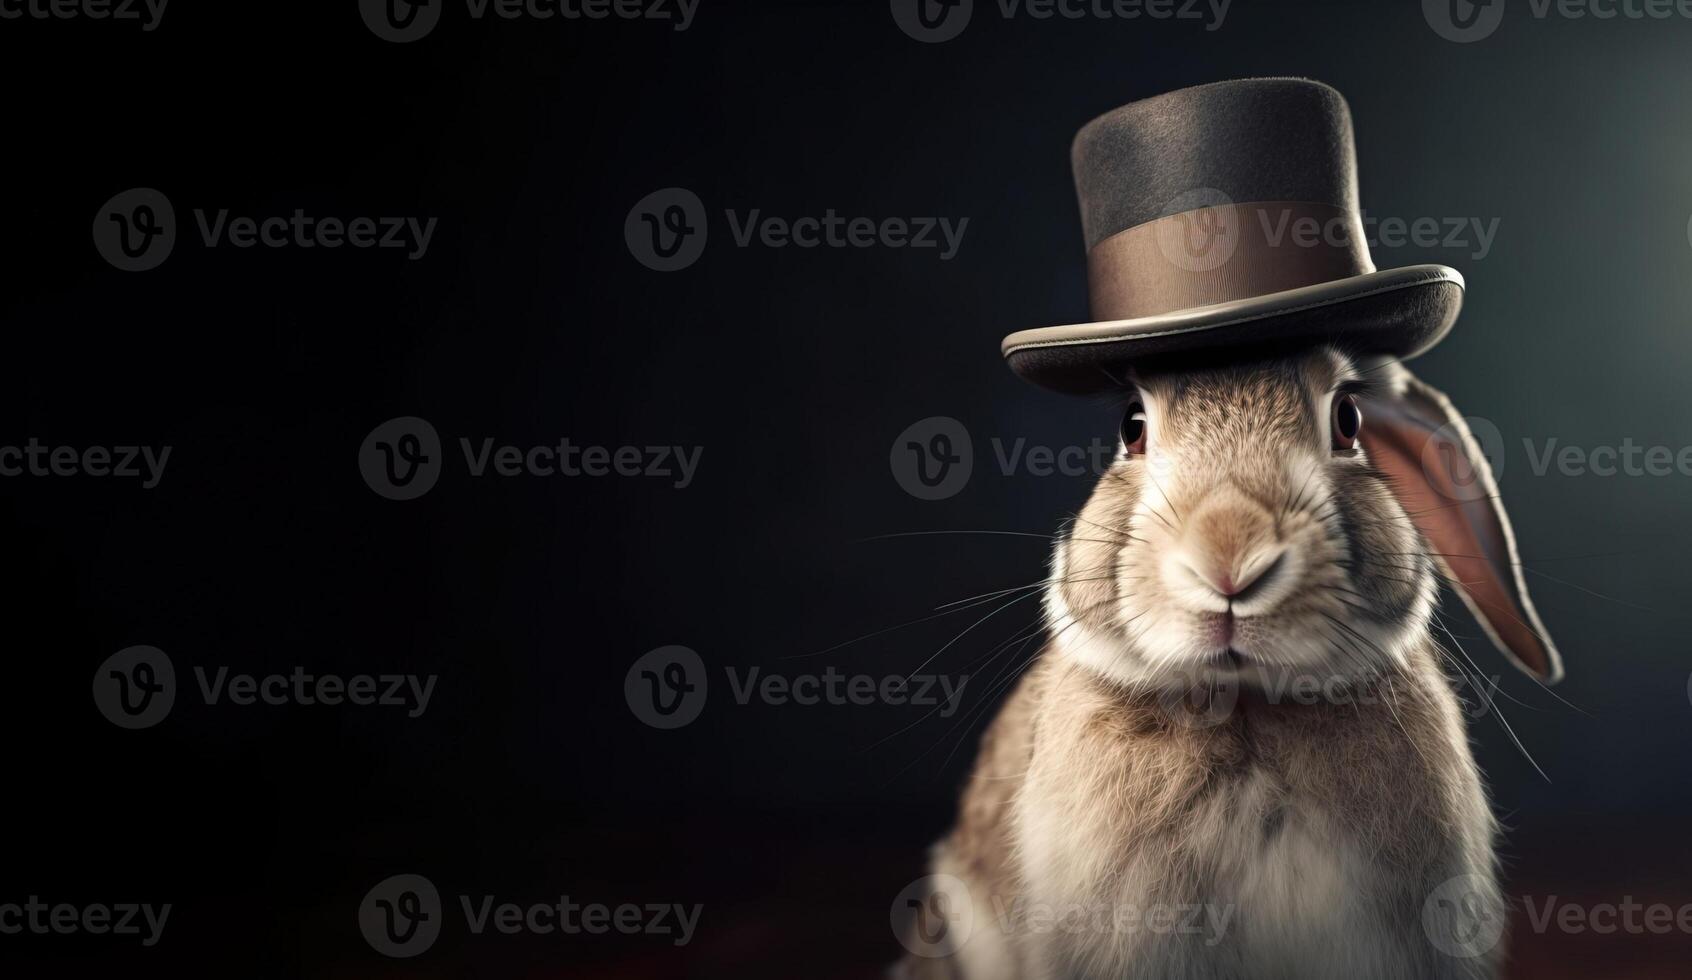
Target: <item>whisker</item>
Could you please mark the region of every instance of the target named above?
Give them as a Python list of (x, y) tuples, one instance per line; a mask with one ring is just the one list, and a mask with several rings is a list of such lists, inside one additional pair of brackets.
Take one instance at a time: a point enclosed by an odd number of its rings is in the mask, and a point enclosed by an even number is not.
[[(1506, 719), (1501, 709), (1494, 700), (1491, 704), (1493, 711), (1489, 713), (1495, 716), (1498, 722), (1515, 746), (1547, 783), (1553, 782), (1528, 751)], [(1447, 628), (1445, 633), (1457, 646), (1461, 652), (1463, 647), (1450, 632)], [(1464, 651), (1463, 655), (1473, 666), (1473, 662)], [(1480, 668), (1475, 667), (1478, 673)], [(1443, 623), (1439, 625), (1444, 629)]]
[(1030, 592), (1024, 595), (1011, 599), (979, 619), (959, 633), (928, 657), (913, 671), (904, 678), (907, 684), (913, 675), (920, 671), (935, 659), (973, 630), (982, 624), (1010, 607), (1040, 594), (1039, 592)]

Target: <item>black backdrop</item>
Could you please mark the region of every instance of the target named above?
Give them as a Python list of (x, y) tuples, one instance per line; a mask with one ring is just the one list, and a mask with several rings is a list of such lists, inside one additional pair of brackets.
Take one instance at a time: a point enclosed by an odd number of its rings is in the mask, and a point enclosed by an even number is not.
[[(1508, 827), (1511, 894), (1688, 902), (1685, 553), (1692, 477), (1537, 472), (1524, 445), (1686, 445), (1691, 178), (1686, 107), (1692, 22), (1541, 18), (1513, 3), (1496, 35), (1465, 45), (1441, 39), (1417, 5), (1234, 1), (1218, 30), (1196, 20), (1004, 17), (987, 1), (956, 40), (919, 44), (880, 3), (703, 2), (685, 32), (661, 22), (472, 18), (456, 3), (421, 41), (391, 44), (367, 29), (356, 6), (175, 2), (152, 31), (126, 21), (0, 19), (8, 179), (2, 445), (173, 447), (160, 484), (89, 476), (1, 478), (7, 635), (5, 856), (0, 901), (174, 903), (160, 943), (82, 935), (0, 935), (0, 961), (159, 975), (390, 976), (867, 976), (897, 955), (887, 908), (943, 827), (1008, 653), (990, 654), (1035, 614), (1024, 602), (946, 648), (926, 670), (977, 677), (950, 718), (902, 705), (735, 704), (723, 669), (899, 676), (915, 669), (977, 616), (976, 610), (837, 645), (924, 616), (937, 604), (1037, 580), (1046, 549), (1039, 538), (930, 531), (1048, 532), (1086, 497), (1092, 478), (999, 471), (992, 441), (1061, 447), (1112, 437), (1110, 409), (1043, 393), (1013, 378), (996, 356), (1004, 332), (1084, 317), (1084, 264), (1065, 151), (1079, 124), (1123, 101), (1188, 84), (1258, 74), (1310, 75), (1340, 87), (1356, 115), (1365, 207), (1376, 217), (1497, 220), (1494, 241), (1377, 248), (1378, 265), (1447, 262), (1471, 280), (1464, 321), (1419, 370), (1503, 433), (1502, 479), (1544, 613), (1570, 664), (1562, 702), (1505, 671), (1455, 609), (1452, 627), (1510, 696), (1503, 713), (1549, 778), (1541, 778), (1490, 715), (1475, 722), (1477, 749)], [(379, 957), (361, 939), (356, 909), (372, 885), (400, 872), (426, 875), (445, 897), (704, 904), (698, 935), (684, 948), (652, 936), (474, 936), (452, 917), (436, 947), (410, 961)], [(204, 704), (191, 669), (438, 675), (429, 709)], [(195, 212), (438, 218), (428, 250), (206, 247)], [(459, 441), (701, 448), (695, 479), (470, 476)], [(960, 249), (738, 247), (725, 211), (771, 215), (969, 219)], [(1688, 937), (1522, 933), (1512, 949), (1531, 975), (1659, 975)], [(446, 465), (433, 491), (404, 503), (371, 492), (357, 463), (367, 433), (395, 416), (422, 416), (440, 433)], [(96, 666), (136, 643), (168, 653), (180, 688), (170, 717), (143, 731), (115, 727), (89, 698)], [(699, 719), (674, 732), (643, 725), (623, 696), (634, 660), (669, 643), (697, 650), (712, 683)], [(906, 493), (888, 463), (896, 435), (935, 415), (957, 419), (974, 437), (977, 468), (962, 492), (933, 502)], [(708, 212), (709, 245), (688, 269), (657, 273), (630, 254), (623, 227), (636, 201), (671, 186), (694, 191)], [(133, 187), (157, 188), (176, 210), (175, 250), (157, 269), (119, 272), (90, 239), (105, 201)]]

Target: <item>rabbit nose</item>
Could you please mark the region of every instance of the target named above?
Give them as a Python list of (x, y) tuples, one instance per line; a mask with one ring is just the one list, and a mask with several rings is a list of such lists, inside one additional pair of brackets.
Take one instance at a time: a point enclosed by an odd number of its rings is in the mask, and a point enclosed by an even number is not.
[(1245, 616), (1266, 612), (1280, 601), (1287, 590), (1281, 587), (1295, 575), (1296, 556), (1277, 532), (1274, 515), (1254, 497), (1227, 483), (1215, 488), (1204, 501), (1192, 510), (1162, 564), (1167, 583), (1195, 610), (1216, 613), (1229, 611)]
[(1208, 560), (1192, 554), (1181, 556), (1180, 563), (1194, 582), (1228, 603), (1230, 608), (1248, 602), (1269, 590), (1287, 566), (1285, 546), (1277, 545), (1270, 548), (1258, 550), (1242, 561)]

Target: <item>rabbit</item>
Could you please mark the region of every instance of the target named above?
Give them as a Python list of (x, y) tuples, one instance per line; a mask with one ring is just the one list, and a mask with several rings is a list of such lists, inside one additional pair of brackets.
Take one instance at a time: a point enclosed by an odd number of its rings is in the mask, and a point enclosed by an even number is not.
[(1136, 369), (1128, 379), (1121, 448), (1084, 507), (1057, 538), (1044, 595), (1047, 642), (985, 732), (951, 832), (934, 848), (896, 977), (977, 980), (1049, 978), (1285, 978), (1485, 978), (1498, 973), (1505, 916), (1493, 847), (1498, 832), (1432, 628), (1439, 575), (1451, 580), (1493, 639), (1516, 664), (1546, 683), (1558, 679), (1562, 667), (1523, 585), (1511, 530), (1483, 456), (1451, 403), (1392, 358), (1324, 347), (1201, 366)]

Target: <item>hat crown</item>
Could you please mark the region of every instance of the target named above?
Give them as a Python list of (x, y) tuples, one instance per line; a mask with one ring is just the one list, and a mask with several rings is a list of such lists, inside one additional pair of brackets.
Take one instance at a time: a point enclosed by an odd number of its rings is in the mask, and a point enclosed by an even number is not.
[(1349, 109), (1339, 91), (1316, 81), (1290, 78), (1262, 78), (1220, 82), (1183, 89), (1131, 103), (1092, 120), (1077, 133), (1071, 155), (1087, 248), (1123, 231), (1171, 215), (1218, 203), (1305, 202), (1325, 204), (1353, 214), (1359, 211), (1354, 142)]
[(1085, 393), (1119, 389), (1133, 365), (1204, 352), (1219, 356), (1342, 341), (1357, 350), (1408, 358), (1427, 350), (1451, 328), (1461, 307), (1463, 280), (1457, 271), (1437, 264), (1375, 270), (1358, 202), (1355, 154), (1349, 108), (1337, 91), (1321, 83), (1288, 77), (1230, 81), (1184, 89), (1123, 106), (1087, 123), (1074, 140), (1072, 157), (1086, 240), (1091, 322), (1018, 331), (1006, 337), (1000, 348), (1015, 371), (1052, 389)]

